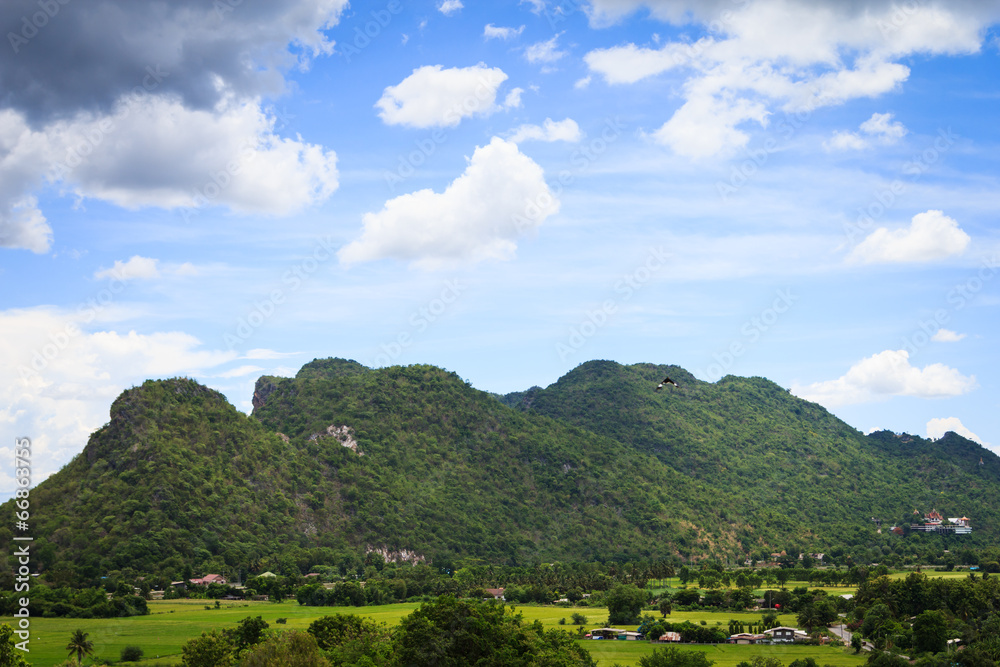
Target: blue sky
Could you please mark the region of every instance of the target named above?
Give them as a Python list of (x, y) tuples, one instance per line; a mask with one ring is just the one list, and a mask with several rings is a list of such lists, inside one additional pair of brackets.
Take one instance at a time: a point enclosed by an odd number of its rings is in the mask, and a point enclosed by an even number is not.
[[(347, 3), (342, 0), (175, 2), (38, 3), (19, 0), (0, 9), (7, 44), (0, 45), (0, 331), (6, 452), (17, 435), (34, 439), (36, 482), (79, 453), (119, 392), (148, 378), (193, 376), (249, 412), (254, 381), (262, 374), (290, 375), (314, 357), (350, 357), (370, 366), (429, 362), (454, 371), (480, 389), (501, 393), (546, 385), (588, 359), (676, 364), (711, 382), (726, 374), (764, 376), (824, 406), (861, 431), (882, 428), (938, 437), (950, 429), (1000, 448), (996, 323), (1000, 296), (1000, 240), (998, 234), (999, 2), (728, 0), (541, 0), (495, 3), (465, 1)], [(15, 488), (10, 470), (0, 472), (5, 490)]]

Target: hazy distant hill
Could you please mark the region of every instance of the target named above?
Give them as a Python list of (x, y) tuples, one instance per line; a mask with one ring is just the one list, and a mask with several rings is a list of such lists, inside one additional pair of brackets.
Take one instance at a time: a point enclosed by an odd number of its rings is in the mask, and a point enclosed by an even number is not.
[[(198, 571), (247, 571), (282, 563), (304, 568), (374, 549), (398, 556), (449, 559), (472, 556), (499, 563), (718, 556), (740, 562), (747, 555), (802, 548), (878, 560), (888, 553), (942, 546), (939, 535), (877, 535), (874, 515), (886, 530), (894, 521), (910, 521), (913, 509), (973, 518), (974, 535), (948, 538), (955, 544), (994, 544), (998, 533), (1000, 460), (981, 447), (952, 433), (936, 442), (884, 432), (865, 437), (822, 409), (763, 379), (726, 377), (714, 384), (700, 382), (678, 367), (588, 362), (548, 387), (497, 397), (475, 389), (450, 372), (423, 365), (372, 370), (352, 361), (329, 359), (310, 362), (293, 378), (262, 377), (256, 385), (253, 416), (242, 415), (219, 394), (190, 380), (149, 381), (122, 394), (112, 405), (110, 422), (93, 434), (83, 453), (32, 492), (35, 563), (63, 580), (94, 579), (107, 571), (128, 568), (177, 578), (186, 566)], [(681, 386), (652, 391), (667, 373)], [(0, 527), (0, 544), (11, 545), (10, 528)]]

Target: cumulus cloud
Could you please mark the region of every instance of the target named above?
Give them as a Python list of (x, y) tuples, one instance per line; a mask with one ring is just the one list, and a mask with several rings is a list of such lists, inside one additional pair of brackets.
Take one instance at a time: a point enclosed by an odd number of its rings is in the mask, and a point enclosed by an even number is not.
[(874, 113), (871, 118), (860, 125), (860, 129), (867, 134), (868, 134), (888, 142), (893, 142), (903, 137), (907, 132), (906, 128), (899, 122), (892, 122), (893, 114), (889, 113)]
[(398, 84), (385, 88), (382, 96), (375, 105), (379, 110), (378, 116), (388, 125), (402, 125), (418, 128), (441, 127), (455, 127), (465, 118), (478, 115), (487, 116), (499, 110), (519, 105), (519, 92), (512, 99), (509, 95), (503, 106), (496, 103), (499, 88), (508, 77), (500, 68), (488, 68), (483, 62), (471, 67), (443, 69), (441, 65), (420, 67)]
[(692, 158), (706, 158), (747, 144), (749, 135), (736, 127), (745, 121), (754, 120), (762, 125), (766, 123), (767, 111), (763, 104), (744, 99), (733, 102), (723, 102), (710, 95), (693, 96), (660, 128), (651, 135), (657, 143), (669, 146), (677, 153)]
[[(33, 194), (47, 184), (56, 184), (62, 191), (131, 208), (154, 206), (169, 208), (219, 204), (235, 210), (287, 214), (329, 196), (338, 187), (335, 154), (301, 140), (280, 138), (262, 99), (284, 91), (284, 72), (293, 66), (306, 67), (315, 56), (332, 53), (333, 45), (323, 31), (337, 22), (346, 0), (298, 0), (278, 4), (247, 0), (236, 10), (229, 5), (180, 0), (162, 5), (109, 0), (94, 7), (59, 3), (59, 13), (25, 43), (13, 39), (17, 57), (0, 60), (0, 143), (6, 150), (0, 166), (0, 246), (46, 252), (52, 245), (52, 231)], [(19, 26), (26, 7), (22, 1), (0, 5), (0, 21)], [(109, 39), (107, 35), (128, 35), (129, 39)]]
[(704, 38), (695, 44), (669, 43), (658, 49), (637, 46), (631, 43), (621, 46), (594, 50), (585, 54), (584, 59), (590, 70), (599, 74), (610, 84), (630, 84), (684, 65), (690, 65), (695, 57), (716, 42), (711, 38)]
[(461, 0), (443, 0), (437, 7), (438, 11), (447, 16), (448, 16), (462, 9), (464, 6)]
[(26, 193), (50, 181), (79, 197), (97, 199), (132, 209), (147, 206), (171, 208), (222, 205), (237, 211), (285, 215), (328, 198), (338, 187), (337, 155), (318, 146), (274, 134), (275, 117), (263, 111), (258, 100), (227, 104), (212, 111), (186, 109), (177, 99), (149, 96), (141, 99), (123, 100), (111, 116), (81, 115), (49, 124), (42, 133), (29, 130), (24, 118), (9, 110), (0, 113), (0, 139), (7, 139), (11, 154), (0, 165), (0, 245), (42, 252), (49, 250), (52, 233), (34, 198)]
[[(108, 405), (120, 392), (149, 378), (199, 374), (236, 359), (236, 352), (207, 349), (194, 336), (178, 331), (145, 333), (107, 329), (107, 321), (118, 315), (107, 310), (96, 313), (90, 309), (68, 310), (45, 307), (0, 311), (0, 336), (5, 342), (0, 348), (0, 372), (10, 380), (0, 387), (0, 421), (6, 423), (9, 431), (32, 438), (37, 467), (33, 471), (33, 481), (37, 483), (66, 463), (83, 448), (90, 434), (108, 419)], [(13, 489), (15, 484), (8, 470), (0, 470), (0, 489)]]
[(94, 275), (95, 279), (111, 278), (119, 280), (148, 279), (159, 277), (160, 273), (158, 267), (159, 260), (135, 255), (126, 262), (117, 259), (111, 268), (96, 271)]
[(557, 122), (547, 117), (542, 126), (527, 124), (519, 126), (506, 139), (513, 143), (520, 143), (527, 140), (537, 140), (547, 142), (564, 141), (573, 143), (579, 141), (581, 137), (581, 132), (577, 123), (569, 118)]
[(516, 29), (511, 27), (498, 27), (488, 23), (484, 28), (484, 39), (499, 39), (508, 40), (521, 34), (526, 26), (522, 25)]
[(892, 122), (893, 114), (889, 113), (874, 113), (871, 118), (861, 124), (860, 131), (869, 137), (864, 139), (859, 133), (837, 131), (830, 140), (824, 141), (824, 148), (829, 151), (838, 150), (860, 150), (871, 146), (869, 139), (873, 139), (883, 144), (893, 144), (908, 133), (906, 129), (900, 122)]
[[(279, 94), (285, 89), (284, 72), (293, 66), (305, 67), (314, 56), (332, 53), (334, 45), (324, 31), (337, 23), (347, 0), (292, 0), (280, 3), (252, 0), (235, 3), (207, 3), (200, 0), (177, 0), (167, 3), (134, 2), (130, 0), (106, 0), (99, 3), (59, 3), (58, 13), (26, 43), (4, 45), (15, 50), (15, 57), (0, 58), (0, 90), (4, 90), (3, 105), (21, 113), (36, 127), (58, 119), (72, 118), (82, 111), (98, 116), (110, 114), (122, 97), (137, 89), (178, 97), (184, 107), (209, 111), (231, 95), (244, 99)], [(0, 2), (0, 23), (20, 37), (23, 16), (38, 10), (37, 2)]]
[(966, 334), (962, 334), (943, 328), (939, 328), (931, 338), (932, 341), (939, 342), (956, 342), (960, 341), (966, 337)]
[(557, 61), (567, 54), (563, 51), (559, 51), (557, 46), (559, 37), (564, 33), (558, 33), (548, 40), (530, 45), (525, 50), (524, 54), (526, 59), (532, 63), (551, 63)]
[(935, 418), (928, 421), (926, 425), (926, 432), (928, 437), (934, 439), (940, 439), (946, 432), (950, 431), (981, 444), (985, 444), (981, 438), (964, 426), (960, 419), (956, 417), (949, 417), (947, 418)]
[(908, 227), (892, 230), (883, 227), (877, 229), (854, 248), (848, 258), (850, 262), (871, 263), (896, 263), (933, 261), (961, 254), (972, 240), (958, 225), (957, 221), (945, 215), (939, 210), (929, 210), (913, 217)]
[(824, 141), (823, 146), (826, 151), (862, 150), (869, 147), (869, 142), (856, 133), (848, 131), (835, 131), (832, 137), (828, 140)]
[(923, 398), (939, 398), (962, 395), (973, 390), (978, 385), (974, 376), (964, 376), (957, 370), (939, 363), (928, 365), (921, 369), (910, 364), (907, 350), (886, 350), (857, 362), (841, 378), (807, 385), (793, 385), (792, 392), (801, 397), (831, 407), (882, 400), (894, 396), (911, 396)]
[(440, 193), (425, 189), (388, 200), (381, 212), (364, 214), (361, 238), (340, 249), (339, 258), (345, 264), (388, 258), (408, 260), (420, 268), (435, 268), (442, 265), (491, 259), (507, 260), (514, 255), (518, 239), (534, 230), (559, 209), (559, 202), (546, 185), (542, 168), (519, 150), (516, 144), (494, 137), (488, 145), (477, 148), (463, 173)]
[[(923, 4), (905, 11), (889, 0), (874, 0), (864, 3), (845, 3), (832, 0), (762, 0), (738, 5), (724, 1), (695, 2), (691, 0), (593, 0), (590, 15), (591, 23), (603, 26), (645, 6), (654, 18), (682, 26), (690, 24), (707, 27), (711, 35), (696, 42), (677, 40), (650, 48), (629, 44), (594, 50), (584, 56), (589, 68), (610, 84), (631, 84), (673, 71), (683, 84), (673, 79), (669, 85), (681, 89), (684, 103), (652, 138), (678, 153), (692, 157), (730, 153), (746, 144), (748, 136), (743, 126), (766, 126), (770, 113), (808, 111), (862, 97), (876, 97), (899, 87), (909, 76), (909, 68), (896, 61), (914, 54), (970, 54), (980, 50), (984, 28), (997, 18), (1000, 11), (967, 3), (940, 5)], [(872, 135), (887, 141), (897, 136), (903, 127), (873, 119), (865, 123)], [(830, 147), (857, 147), (861, 136), (836, 139)], [(691, 141), (687, 131), (704, 130), (713, 135), (709, 141)]]

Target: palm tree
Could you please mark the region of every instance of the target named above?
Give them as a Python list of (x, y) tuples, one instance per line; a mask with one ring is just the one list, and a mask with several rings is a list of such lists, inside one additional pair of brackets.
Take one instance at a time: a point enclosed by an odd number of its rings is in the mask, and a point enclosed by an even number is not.
[(72, 633), (70, 641), (66, 648), (69, 652), (70, 658), (75, 654), (77, 658), (77, 665), (81, 664), (83, 657), (93, 654), (93, 642), (88, 639), (88, 633), (83, 632), (82, 629), (77, 629)]

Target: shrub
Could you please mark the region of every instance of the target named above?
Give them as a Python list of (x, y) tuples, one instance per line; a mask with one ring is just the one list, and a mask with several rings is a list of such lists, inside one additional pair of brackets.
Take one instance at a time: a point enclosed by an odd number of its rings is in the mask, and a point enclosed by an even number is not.
[(143, 658), (144, 652), (141, 647), (133, 645), (127, 645), (120, 651), (120, 662), (138, 662)]

